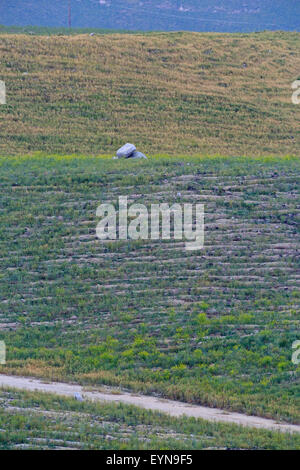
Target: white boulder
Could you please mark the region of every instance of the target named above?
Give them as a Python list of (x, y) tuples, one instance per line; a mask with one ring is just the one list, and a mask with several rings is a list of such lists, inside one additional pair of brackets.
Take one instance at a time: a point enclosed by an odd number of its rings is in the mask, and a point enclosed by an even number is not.
[(135, 150), (136, 152), (136, 148), (133, 144), (127, 143), (121, 147), (117, 150), (116, 155), (119, 158), (128, 158), (132, 155)]

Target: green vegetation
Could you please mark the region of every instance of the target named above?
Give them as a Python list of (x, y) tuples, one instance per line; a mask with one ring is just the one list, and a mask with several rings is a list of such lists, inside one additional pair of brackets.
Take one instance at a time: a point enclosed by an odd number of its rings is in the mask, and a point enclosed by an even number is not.
[[(299, 422), (299, 367), (291, 362), (292, 344), (299, 336), (299, 182), (300, 160), (295, 157), (237, 158), (221, 157), (155, 157), (147, 161), (124, 161), (93, 157), (35, 155), (26, 157), (2, 157), (0, 161), (1, 183), (1, 299), (0, 340), (7, 341), (8, 363), (0, 368), (1, 372), (77, 381), (84, 384), (111, 384), (172, 398), (295, 422)], [(206, 215), (205, 248), (197, 252), (186, 252), (183, 242), (140, 240), (100, 242), (95, 234), (97, 206), (102, 202), (117, 202), (118, 195), (128, 195), (130, 200), (148, 205), (154, 202), (204, 202)]]
[(298, 155), (300, 146), (300, 107), (291, 102), (291, 83), (299, 77), (298, 53), (300, 48), (300, 33), (219, 34), (203, 33), (99, 34), (92, 36), (86, 34), (65, 36), (52, 35), (50, 30), (50, 35), (0, 34), (0, 79), (7, 83), (7, 106), (0, 106), (0, 153), (7, 155), (28, 153), (39, 150), (49, 153), (70, 154), (86, 154), (113, 153), (124, 142), (131, 141), (148, 154), (164, 152), (170, 155), (214, 153), (230, 155)]
[[(79, 382), (88, 386), (113, 385), (131, 390), (293, 422), (300, 423), (299, 367), (291, 362), (293, 341), (299, 340), (299, 235), (300, 107), (291, 103), (291, 83), (300, 77), (296, 58), (300, 47), (300, 33), (221, 34), (173, 33), (72, 35), (64, 31), (29, 28), (22, 35), (4, 28), (0, 29), (0, 80), (6, 80), (7, 105), (0, 105), (0, 191), (1, 195), (0, 220), (1, 265), (0, 282), (0, 338), (7, 344), (7, 364), (0, 367), (0, 372)], [(126, 406), (92, 404), (3, 390), (0, 395), (0, 448), (34, 447), (125, 448), (299, 448), (299, 437), (185, 419), (178, 420)], [(101, 241), (96, 238), (96, 209), (101, 202), (116, 202), (119, 195), (128, 195), (130, 202), (153, 203), (205, 203), (205, 245), (202, 251), (188, 252), (181, 241)], [(110, 160), (116, 149), (127, 140), (152, 157), (146, 161)]]
[(10, 390), (0, 390), (0, 449), (105, 449), (109, 450), (144, 449), (181, 450), (206, 449), (300, 449), (300, 436), (239, 427), (235, 425), (208, 423), (204, 421), (190, 418), (171, 418), (166, 415), (152, 412), (130, 406), (112, 404), (78, 403), (74, 399), (70, 399), (35, 393), (23, 393)]

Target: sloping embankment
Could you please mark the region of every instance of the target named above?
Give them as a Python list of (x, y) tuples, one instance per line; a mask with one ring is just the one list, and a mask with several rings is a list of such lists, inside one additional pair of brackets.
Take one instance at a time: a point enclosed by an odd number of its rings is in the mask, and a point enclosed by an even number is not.
[(84, 399), (95, 401), (106, 401), (119, 403), (123, 403), (169, 414), (170, 416), (177, 417), (184, 415), (190, 417), (198, 418), (211, 421), (223, 422), (252, 427), (284, 432), (300, 432), (300, 425), (296, 425), (279, 423), (274, 420), (225, 411), (220, 409), (187, 404), (186, 403), (157, 398), (152, 396), (138, 395), (124, 392), (116, 393), (116, 389), (109, 389), (108, 387), (106, 392), (94, 391), (88, 391), (79, 385), (55, 382), (50, 383), (46, 383), (38, 379), (3, 375), (0, 375), (0, 386), (32, 391), (36, 391), (61, 395), (70, 397), (77, 393), (81, 394)]

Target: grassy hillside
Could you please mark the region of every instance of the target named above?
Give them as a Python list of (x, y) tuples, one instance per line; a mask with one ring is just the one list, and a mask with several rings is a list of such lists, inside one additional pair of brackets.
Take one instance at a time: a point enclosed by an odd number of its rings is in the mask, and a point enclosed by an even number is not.
[(161, 152), (172, 154), (220, 153), (229, 155), (300, 154), (300, 107), (291, 103), (291, 83), (299, 77), (299, 61), (300, 33), (278, 33), (240, 35), (184, 33), (168, 33), (125, 35), (36, 36), (0, 34), (0, 79), (6, 81), (8, 106), (0, 105), (0, 153), (8, 155), (40, 150), (48, 152), (96, 154), (109, 152), (113, 153), (118, 146), (126, 141), (133, 141), (142, 150), (150, 154)]
[(110, 450), (145, 449), (182, 450), (205, 449), (300, 449), (300, 438), (299, 434), (287, 435), (262, 430), (242, 428), (234, 425), (209, 423), (203, 421), (186, 418), (171, 418), (167, 416), (130, 406), (110, 404), (79, 403), (74, 400), (37, 393), (22, 393), (10, 390), (0, 390), (0, 449), (46, 449), (50, 450), (71, 449), (97, 449)]
[[(8, 364), (1, 367), (0, 372), (34, 375), (76, 381), (88, 384), (114, 384), (150, 393), (155, 392), (167, 397), (292, 421), (299, 422), (299, 368), (291, 361), (293, 341), (299, 339), (299, 182), (300, 160), (296, 158), (225, 158), (191, 157), (155, 158), (148, 161), (118, 161), (96, 157), (49, 157), (41, 156), (0, 158), (2, 209), (1, 228), (1, 300), (0, 339), (7, 342)], [(132, 200), (149, 205), (155, 202), (203, 202), (205, 206), (206, 237), (204, 250), (196, 252), (185, 251), (184, 242), (139, 240), (101, 242), (96, 237), (96, 208), (103, 200), (116, 202), (118, 195), (126, 195)]]

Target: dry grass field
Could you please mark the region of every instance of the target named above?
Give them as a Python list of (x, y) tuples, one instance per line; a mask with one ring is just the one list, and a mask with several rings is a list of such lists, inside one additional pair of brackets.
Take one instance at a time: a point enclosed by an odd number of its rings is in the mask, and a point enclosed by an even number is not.
[(0, 106), (0, 153), (8, 155), (41, 150), (47, 152), (93, 154), (112, 152), (125, 141), (132, 141), (149, 153), (185, 154), (216, 153), (233, 156), (270, 154), (281, 155), (298, 153), (300, 146), (300, 108), (291, 103), (291, 83), (299, 77), (300, 63), (299, 57), (300, 33), (272, 33), (234, 34), (169, 33), (56, 36), (0, 34), (0, 79), (6, 81), (8, 106)]

